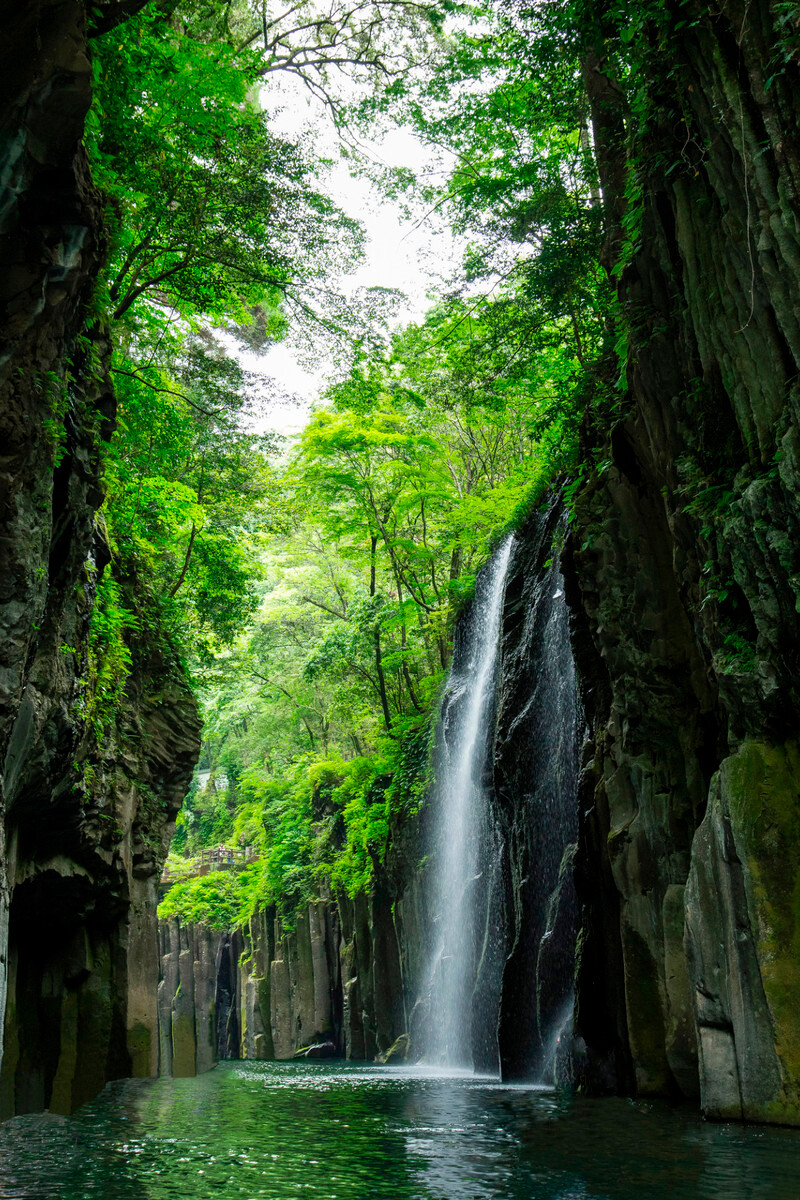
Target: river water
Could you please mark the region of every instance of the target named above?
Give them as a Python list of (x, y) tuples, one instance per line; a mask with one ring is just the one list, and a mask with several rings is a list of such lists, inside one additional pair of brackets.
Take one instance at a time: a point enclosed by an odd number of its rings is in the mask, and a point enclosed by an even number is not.
[(23, 1115), (0, 1126), (0, 1197), (29, 1200), (286, 1200), (299, 1197), (322, 1200), (664, 1200), (794, 1200), (800, 1196), (800, 1131), (705, 1123), (690, 1110), (618, 1099), (587, 1100), (565, 1094), (461, 1076), (445, 1077), (409, 1070), (336, 1064), (226, 1063), (197, 1079), (128, 1081), (113, 1084), (71, 1118)]

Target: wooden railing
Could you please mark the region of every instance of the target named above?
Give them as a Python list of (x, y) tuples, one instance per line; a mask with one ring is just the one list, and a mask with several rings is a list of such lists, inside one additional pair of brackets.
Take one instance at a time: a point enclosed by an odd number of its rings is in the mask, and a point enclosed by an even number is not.
[(161, 888), (167, 888), (180, 881), (201, 877), (218, 870), (241, 869), (258, 857), (255, 846), (229, 847), (221, 845), (216, 847), (201, 850), (199, 858), (195, 860), (192, 870), (176, 872), (170, 871), (169, 865), (165, 863), (160, 882)]

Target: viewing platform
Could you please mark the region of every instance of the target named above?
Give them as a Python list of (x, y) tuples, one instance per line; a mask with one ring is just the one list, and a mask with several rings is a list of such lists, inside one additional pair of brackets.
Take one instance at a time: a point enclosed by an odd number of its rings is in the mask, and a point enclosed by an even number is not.
[(199, 856), (185, 860), (185, 866), (178, 870), (171, 869), (169, 863), (165, 863), (159, 883), (159, 900), (174, 884), (205, 876), (213, 872), (223, 870), (241, 870), (259, 857), (255, 846), (240, 847), (221, 846), (201, 850)]

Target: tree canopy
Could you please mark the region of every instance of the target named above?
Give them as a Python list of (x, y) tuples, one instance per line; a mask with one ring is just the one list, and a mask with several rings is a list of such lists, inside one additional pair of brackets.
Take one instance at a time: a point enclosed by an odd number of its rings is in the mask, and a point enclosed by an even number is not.
[[(555, 36), (551, 10), (372, 0), (351, 4), (306, 0), (284, 9), (236, 0), (163, 0), (134, 5), (119, 24), (98, 6), (94, 41), (95, 100), (85, 138), (93, 169), (108, 198), (109, 260), (97, 297), (95, 320), (110, 326), (118, 414), (106, 461), (105, 519), (111, 555), (94, 620), (99, 690), (110, 704), (125, 681), (125, 642), (145, 619), (176, 647), (201, 696), (207, 722), (202, 774), (185, 803), (172, 851), (184, 857), (223, 840), (255, 846), (258, 860), (223, 890), (181, 882), (169, 893), (164, 910), (227, 924), (242, 922), (257, 905), (277, 902), (286, 916), (321, 890), (363, 891), (382, 868), (391, 838), (423, 805), (430, 774), (429, 748), (455, 621), (492, 549), (577, 462), (578, 432), (611, 333), (609, 284), (600, 263), (600, 200), (576, 49), (567, 33)], [(262, 80), (281, 71), (300, 78), (346, 138), (349, 160), (394, 196), (446, 215), (467, 246), (462, 272), (416, 324), (376, 337), (368, 306), (336, 294), (334, 283), (363, 253), (363, 230), (324, 193), (324, 163), (307, 144), (280, 136), (258, 97)], [(253, 385), (231, 345), (265, 348), (300, 323), (336, 334), (350, 358), (293, 442), (255, 432)], [(447, 156), (448, 174), (436, 184), (352, 158), (358, 130), (398, 120)], [(148, 596), (146, 611), (126, 610), (123, 582), (134, 573)], [(102, 673), (103, 653), (117, 664), (117, 683)], [(535, 40), (538, 69), (526, 51)]]

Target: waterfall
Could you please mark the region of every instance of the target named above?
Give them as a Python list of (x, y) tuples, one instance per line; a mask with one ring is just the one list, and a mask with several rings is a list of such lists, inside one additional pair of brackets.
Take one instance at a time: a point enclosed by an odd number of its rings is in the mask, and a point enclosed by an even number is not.
[(564, 1081), (571, 1073), (574, 962), (577, 919), (573, 866), (577, 828), (577, 789), (583, 724), (570, 638), (569, 616), (560, 561), (568, 524), (563, 507), (556, 497), (547, 509), (534, 514), (517, 538), (508, 538), (479, 576), (474, 603), (458, 623), (452, 668), (441, 706), (427, 844), (428, 958), (412, 1036), (427, 1064), (544, 1082)]
[(569, 615), (560, 560), (568, 525), (562, 505), (556, 498), (547, 511), (534, 515), (515, 555), (506, 591), (502, 650), (503, 674), (497, 712), (492, 765), (501, 837), (507, 849), (506, 934), (507, 955), (502, 969), (502, 993), (498, 1032), (502, 1077), (552, 1081), (568, 1074), (572, 1035), (574, 955), (577, 930), (577, 903), (574, 890), (573, 863), (578, 821), (579, 750), (584, 728), (570, 637)]
[[(514, 538), (508, 537), (479, 578), (461, 654), (456, 654), (442, 708), (441, 732), (436, 757), (436, 784), (432, 801), (434, 816), (433, 882), (434, 946), (428, 973), (428, 1016), (424, 1038), (424, 1060), (454, 1068), (499, 1069), (496, 1047), (481, 1052), (479, 1022), (473, 1020), (475, 1003), (496, 952), (498, 938), (497, 917), (492, 876), (497, 864), (496, 840), (484, 778), (494, 700), (504, 586)], [(492, 990), (498, 995), (499, 979)]]

